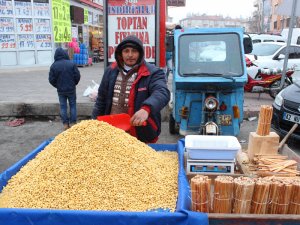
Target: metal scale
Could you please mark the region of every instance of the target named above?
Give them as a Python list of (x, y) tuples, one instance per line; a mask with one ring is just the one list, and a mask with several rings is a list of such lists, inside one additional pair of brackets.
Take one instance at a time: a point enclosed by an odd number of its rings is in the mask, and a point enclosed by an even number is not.
[(187, 173), (193, 174), (198, 173), (196, 174), (203, 173), (219, 173), (230, 174), (234, 174), (235, 162), (235, 160), (213, 160), (189, 159), (187, 156), (186, 169)]
[(186, 172), (193, 174), (205, 173), (214, 174), (234, 174), (235, 170), (236, 162), (235, 158), (237, 152), (241, 147), (236, 137), (232, 136), (194, 135), (187, 135), (185, 138), (185, 147), (184, 145), (186, 164)]

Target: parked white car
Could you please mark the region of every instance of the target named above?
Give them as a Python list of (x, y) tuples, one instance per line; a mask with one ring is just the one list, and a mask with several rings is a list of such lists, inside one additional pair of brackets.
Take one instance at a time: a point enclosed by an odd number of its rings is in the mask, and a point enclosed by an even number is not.
[[(286, 43), (272, 42), (266, 42), (264, 43), (258, 43), (253, 45), (253, 49), (252, 53), (246, 55), (251, 61), (260, 68), (271, 69), (277, 69), (282, 70), (285, 56), (286, 47)], [(289, 49), (288, 63), (287, 68), (293, 68), (295, 69), (295, 73), (300, 73), (300, 45), (291, 45)]]
[[(293, 28), (291, 40), (291, 44), (298, 44), (299, 46), (300, 42), (300, 28)], [(281, 33), (281, 36), (285, 38), (287, 41), (288, 37), (289, 28), (288, 30), (288, 28), (284, 28)]]
[(286, 38), (283, 37), (278, 35), (265, 34), (262, 34), (258, 35), (254, 35), (250, 38), (252, 38), (252, 42), (253, 44), (265, 42), (280, 42), (284, 43), (286, 42)]

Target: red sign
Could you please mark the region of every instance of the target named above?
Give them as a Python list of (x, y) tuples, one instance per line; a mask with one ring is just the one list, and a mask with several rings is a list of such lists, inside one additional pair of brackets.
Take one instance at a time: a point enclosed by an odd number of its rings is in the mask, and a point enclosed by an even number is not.
[(107, 5), (107, 19), (108, 23), (107, 42), (108, 43), (107, 54), (108, 62), (112, 62), (115, 61), (114, 56), (114, 52), (117, 45), (126, 37), (130, 35), (135, 35), (143, 42), (145, 54), (145, 60), (154, 63), (155, 61), (155, 30), (156, 0), (108, 0)]

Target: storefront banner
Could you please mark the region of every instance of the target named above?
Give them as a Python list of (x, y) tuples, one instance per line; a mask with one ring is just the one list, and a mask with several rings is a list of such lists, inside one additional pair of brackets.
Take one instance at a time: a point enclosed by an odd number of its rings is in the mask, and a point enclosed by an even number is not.
[(71, 31), (70, 10), (70, 3), (64, 0), (53, 0), (52, 3), (52, 8), (53, 24), (54, 38), (54, 42), (58, 43), (63, 42), (71, 42)]
[(15, 35), (13, 34), (0, 34), (0, 48), (1, 50), (10, 49), (14, 49), (16, 48), (16, 44)]
[(18, 1), (20, 0), (15, 0), (14, 2), (15, 8), (14, 6), (15, 15), (18, 16), (31, 16), (32, 14), (32, 5), (30, 0), (26, 0)]
[(22, 33), (32, 33), (33, 29), (32, 19), (30, 18), (17, 18), (16, 21), (17, 32)]
[(51, 33), (51, 30), (50, 19), (35, 19), (34, 21), (35, 29), (36, 33)]
[(2, 16), (13, 15), (13, 9), (12, 0), (0, 0), (0, 15)]
[(110, 31), (107, 35), (108, 51), (107, 50), (108, 58), (108, 62), (112, 62), (115, 61), (114, 56), (114, 52), (116, 47), (123, 39), (129, 35), (135, 35), (143, 42), (145, 54), (145, 60), (149, 62), (155, 62), (155, 26), (156, 28), (155, 19), (155, 8), (156, 0), (133, 1), (135, 0), (108, 0), (107, 9), (107, 16), (108, 26)]
[(52, 34), (37, 34), (36, 37), (36, 45), (37, 49), (50, 49), (52, 48), (51, 35)]
[(88, 24), (89, 20), (88, 15), (89, 17), (89, 14), (88, 9), (84, 9), (84, 24)]
[(0, 33), (13, 33), (14, 31), (14, 22), (13, 18), (6, 18), (2, 17), (2, 19), (0, 16)]
[(34, 49), (35, 45), (34, 47), (34, 35), (32, 34), (21, 34), (19, 35), (18, 36), (18, 48), (21, 49)]
[(37, 17), (50, 17), (50, 10), (49, 3), (39, 3), (35, 2), (33, 3), (34, 15)]

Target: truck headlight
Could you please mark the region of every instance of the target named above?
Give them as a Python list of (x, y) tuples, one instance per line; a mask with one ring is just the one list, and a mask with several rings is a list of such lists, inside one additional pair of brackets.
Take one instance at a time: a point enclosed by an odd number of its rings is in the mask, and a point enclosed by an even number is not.
[(212, 111), (217, 109), (218, 105), (218, 101), (215, 97), (211, 96), (210, 96), (206, 98), (205, 101), (205, 106), (207, 110)]
[(283, 90), (281, 90), (276, 96), (274, 102), (277, 106), (281, 107), (283, 103), (283, 99), (282, 94)]

